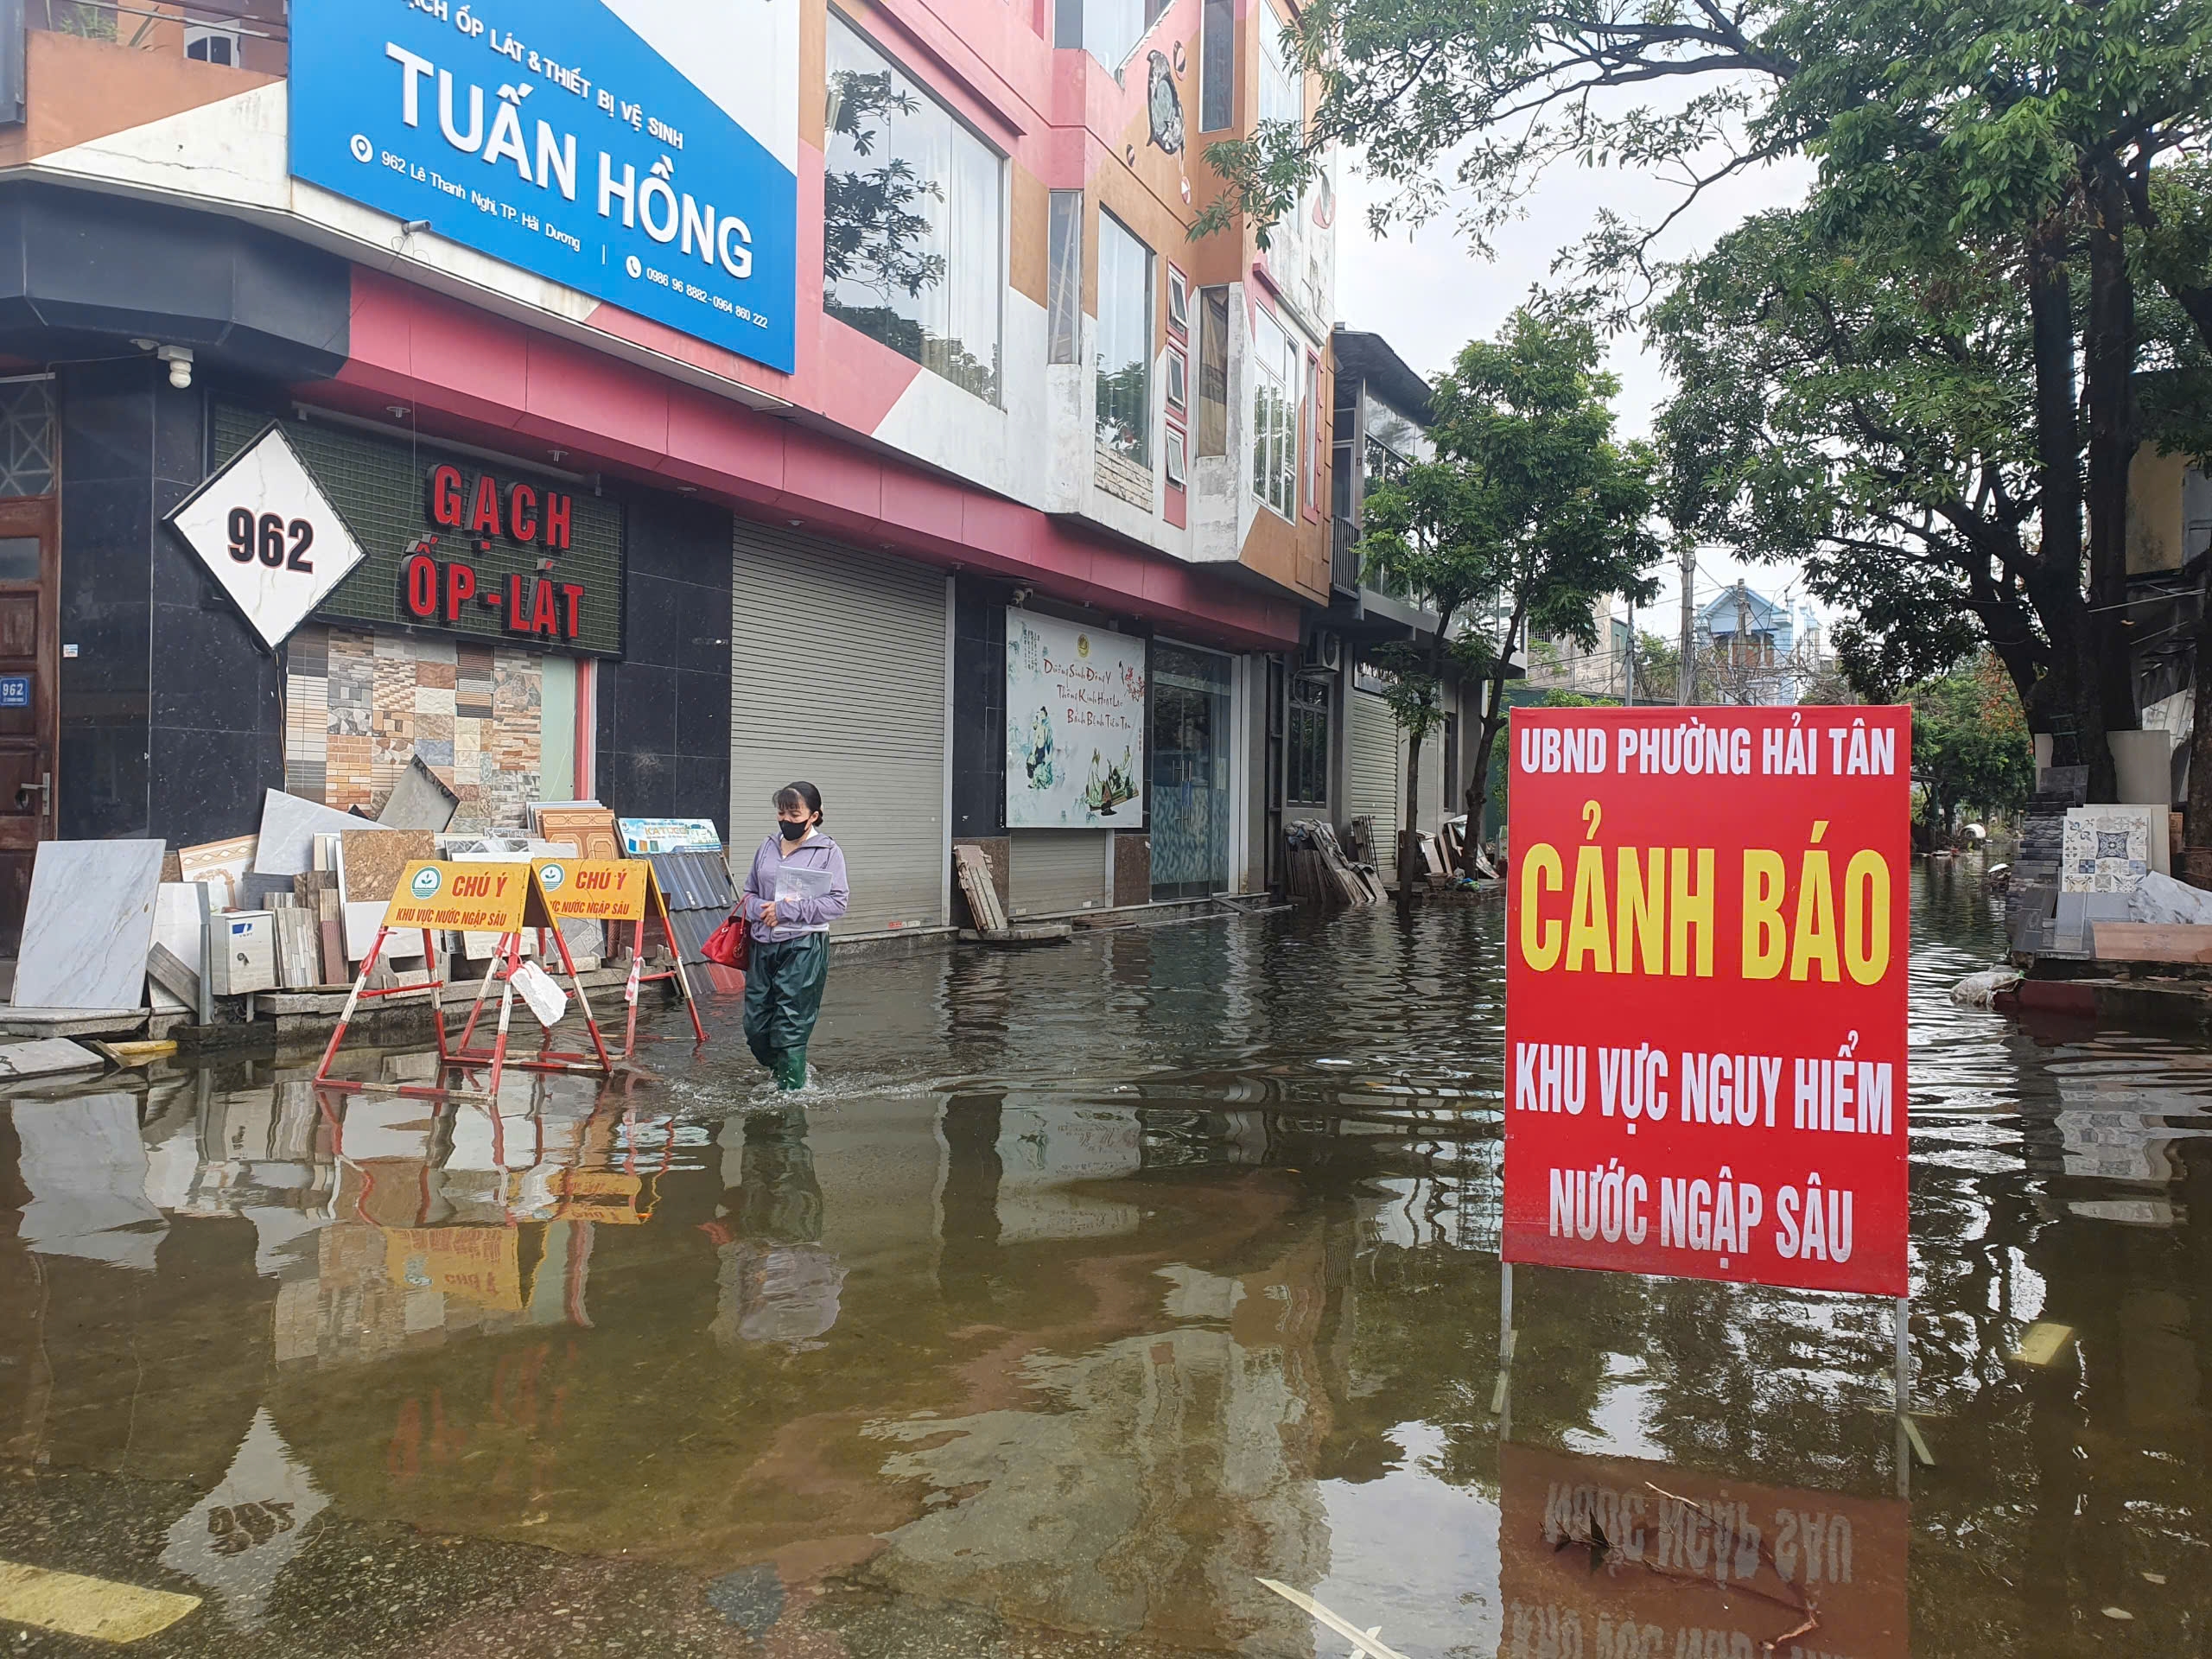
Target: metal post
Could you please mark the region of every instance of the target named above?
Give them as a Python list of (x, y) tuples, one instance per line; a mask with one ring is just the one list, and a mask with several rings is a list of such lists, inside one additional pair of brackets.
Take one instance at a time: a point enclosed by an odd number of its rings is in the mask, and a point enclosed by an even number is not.
[(1910, 1464), (1917, 1437), (1910, 1416), (1909, 1297), (1897, 1299), (1894, 1306), (1894, 1394), (1896, 1414), (1895, 1448), (1897, 1495), (1901, 1500), (1910, 1498)]
[(1681, 613), (1678, 675), (1678, 704), (1687, 707), (1694, 702), (1695, 683), (1694, 659), (1694, 589), (1696, 569), (1694, 547), (1686, 542), (1681, 552)]
[(1510, 1373), (1516, 1340), (1512, 1309), (1513, 1277), (1511, 1262), (1500, 1261), (1500, 1323), (1498, 1372), (1491, 1405), (1492, 1413), (1499, 1418), (1498, 1433), (1501, 1444), (1510, 1439)]
[(1635, 609), (1633, 601), (1630, 600), (1627, 604), (1625, 662), (1625, 705), (1632, 707), (1636, 702), (1636, 648)]

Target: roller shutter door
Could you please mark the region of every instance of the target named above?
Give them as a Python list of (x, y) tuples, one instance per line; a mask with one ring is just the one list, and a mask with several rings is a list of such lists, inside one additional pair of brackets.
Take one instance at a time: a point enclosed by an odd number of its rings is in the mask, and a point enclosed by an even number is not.
[(1361, 817), (1372, 818), (1376, 855), (1385, 882), (1395, 883), (1395, 852), (1403, 788), (1398, 764), (1401, 747), (1399, 734), (1384, 698), (1374, 693), (1355, 690), (1351, 696), (1345, 823)]
[[(1353, 817), (1373, 817), (1377, 861), (1386, 883), (1395, 883), (1396, 840), (1405, 791), (1404, 761), (1406, 746), (1383, 698), (1374, 693), (1355, 690), (1352, 698), (1347, 822)], [(1440, 728), (1423, 743), (1420, 814), (1415, 828), (1434, 835), (1445, 813), (1443, 736)]]
[(1036, 916), (1107, 907), (1106, 866), (1108, 831), (1074, 830), (1015, 830), (1011, 832), (1010, 887), (1014, 916)]
[(734, 539), (731, 835), (740, 880), (759, 839), (772, 829), (773, 791), (794, 779), (811, 780), (823, 792), (827, 828), (846, 855), (852, 906), (834, 932), (848, 935), (944, 923), (945, 919), (946, 633), (945, 577), (930, 569), (738, 521)]

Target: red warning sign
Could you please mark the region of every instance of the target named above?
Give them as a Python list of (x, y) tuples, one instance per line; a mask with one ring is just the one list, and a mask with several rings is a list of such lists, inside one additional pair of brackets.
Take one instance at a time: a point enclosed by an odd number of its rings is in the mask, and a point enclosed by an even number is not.
[(1902, 1296), (1906, 1293), (1906, 980), (1909, 916), (1910, 710), (1904, 708), (1520, 709), (1511, 714), (1503, 1255), (1509, 1261)]

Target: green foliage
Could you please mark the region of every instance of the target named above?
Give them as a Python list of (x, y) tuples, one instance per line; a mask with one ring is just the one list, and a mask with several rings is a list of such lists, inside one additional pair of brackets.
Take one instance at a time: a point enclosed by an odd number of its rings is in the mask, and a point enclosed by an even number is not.
[(1947, 841), (1953, 831), (1957, 809), (1963, 805), (1993, 813), (2015, 811), (2024, 806), (2036, 786), (2032, 741), (2002, 667), (1984, 654), (1954, 673), (1914, 685), (1907, 693), (1913, 709), (1913, 770), (1922, 786), (1923, 817), (1937, 837)]
[(2034, 438), (2034, 371), (2029, 321), (2015, 284), (1968, 256), (1910, 257), (1830, 234), (1815, 211), (1772, 212), (1752, 219), (1680, 270), (1671, 292), (1652, 312), (1652, 335), (1681, 389), (1657, 421), (1657, 441), (1669, 466), (1668, 499), (1678, 528), (1757, 557), (1802, 563), (1812, 592), (1849, 613), (1834, 635), (1846, 672), (1868, 696), (1888, 701), (1904, 684), (1946, 672), (1991, 640), (2023, 694), (2050, 665), (2049, 628), (2036, 600), (2079, 607), (2078, 584), (2049, 582), (2034, 527), (2042, 500)]
[[(2208, 437), (2183, 388), (2138, 386), (2139, 359), (2164, 372), (2212, 349), (2212, 280), (2196, 175), (2212, 137), (2212, 6), (2201, 0), (1315, 0), (1300, 13), (1297, 44), (1324, 92), (1306, 136), (1276, 134), (1215, 158), (1241, 205), (1263, 218), (1282, 210), (1329, 144), (1356, 144), (1386, 190), (1376, 220), (1432, 215), (1459, 191), (1465, 231), (1479, 246), (1554, 162), (1631, 167), (1677, 181), (1682, 193), (1655, 223), (1604, 218), (1575, 259), (1609, 284), (1620, 320), (1675, 276), (1646, 263), (1654, 238), (1700, 194), (1780, 156), (1814, 158), (1821, 180), (1807, 211), (1736, 245), (1730, 325), (1766, 359), (1712, 386), (1685, 376), (1677, 457), (1684, 527), (1725, 496), (1751, 558), (1822, 549), (1828, 591), (1857, 613), (1840, 639), (1855, 679), (1890, 686), (1937, 671), (1986, 642), (2046, 723), (2074, 734), (2101, 790), (2112, 781), (2102, 731), (2133, 718), (2118, 618), (2124, 592), (2127, 467), (2140, 435), (2193, 447)], [(1677, 332), (1703, 334), (1709, 360), (1727, 362), (1724, 331), (1677, 314)], [(1768, 427), (1791, 441), (1770, 456), (1749, 445)], [(1830, 299), (1848, 314), (1827, 339), (1817, 330)]]
[[(933, 223), (925, 204), (944, 200), (939, 182), (924, 177), (911, 162), (893, 156), (874, 168), (826, 168), (824, 275), (829, 285), (851, 281), (884, 296), (887, 312), (893, 295), (913, 297), (946, 280), (945, 256), (923, 249)], [(912, 114), (920, 107), (913, 95), (895, 86), (892, 73), (842, 71), (832, 73), (829, 104), (831, 133), (848, 143), (855, 158), (869, 158), (887, 138), (890, 117)]]
[(1655, 459), (1644, 446), (1615, 442), (1611, 404), (1618, 382), (1600, 368), (1601, 342), (1588, 319), (1562, 307), (1537, 302), (1516, 309), (1494, 340), (1471, 341), (1433, 388), (1432, 461), (1412, 462), (1368, 495), (1361, 556), (1370, 581), (1416, 594), (1440, 620), (1428, 650), (1395, 665), (1402, 699), (1391, 704), (1403, 728), (1435, 715), (1433, 701), (1448, 665), (1464, 679), (1490, 683), (1484, 731), (1467, 798), (1483, 798), (1483, 767), (1503, 717), (1503, 692), (1513, 645), (1526, 632), (1595, 648), (1594, 601), (1617, 593), (1649, 604), (1657, 588), (1643, 573), (1660, 550), (1646, 524), (1652, 509)]

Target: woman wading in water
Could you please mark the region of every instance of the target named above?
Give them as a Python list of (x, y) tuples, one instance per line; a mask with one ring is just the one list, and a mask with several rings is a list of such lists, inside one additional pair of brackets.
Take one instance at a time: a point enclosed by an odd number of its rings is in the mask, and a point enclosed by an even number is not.
[(806, 1052), (817, 1018), (826, 979), (829, 925), (846, 912), (849, 896), (845, 861), (839, 848), (821, 829), (823, 818), (820, 793), (811, 783), (796, 782), (777, 792), (778, 831), (761, 843), (742, 889), (741, 908), (752, 933), (744, 999), (744, 1033), (752, 1052), (785, 1090), (801, 1089), (807, 1080)]

